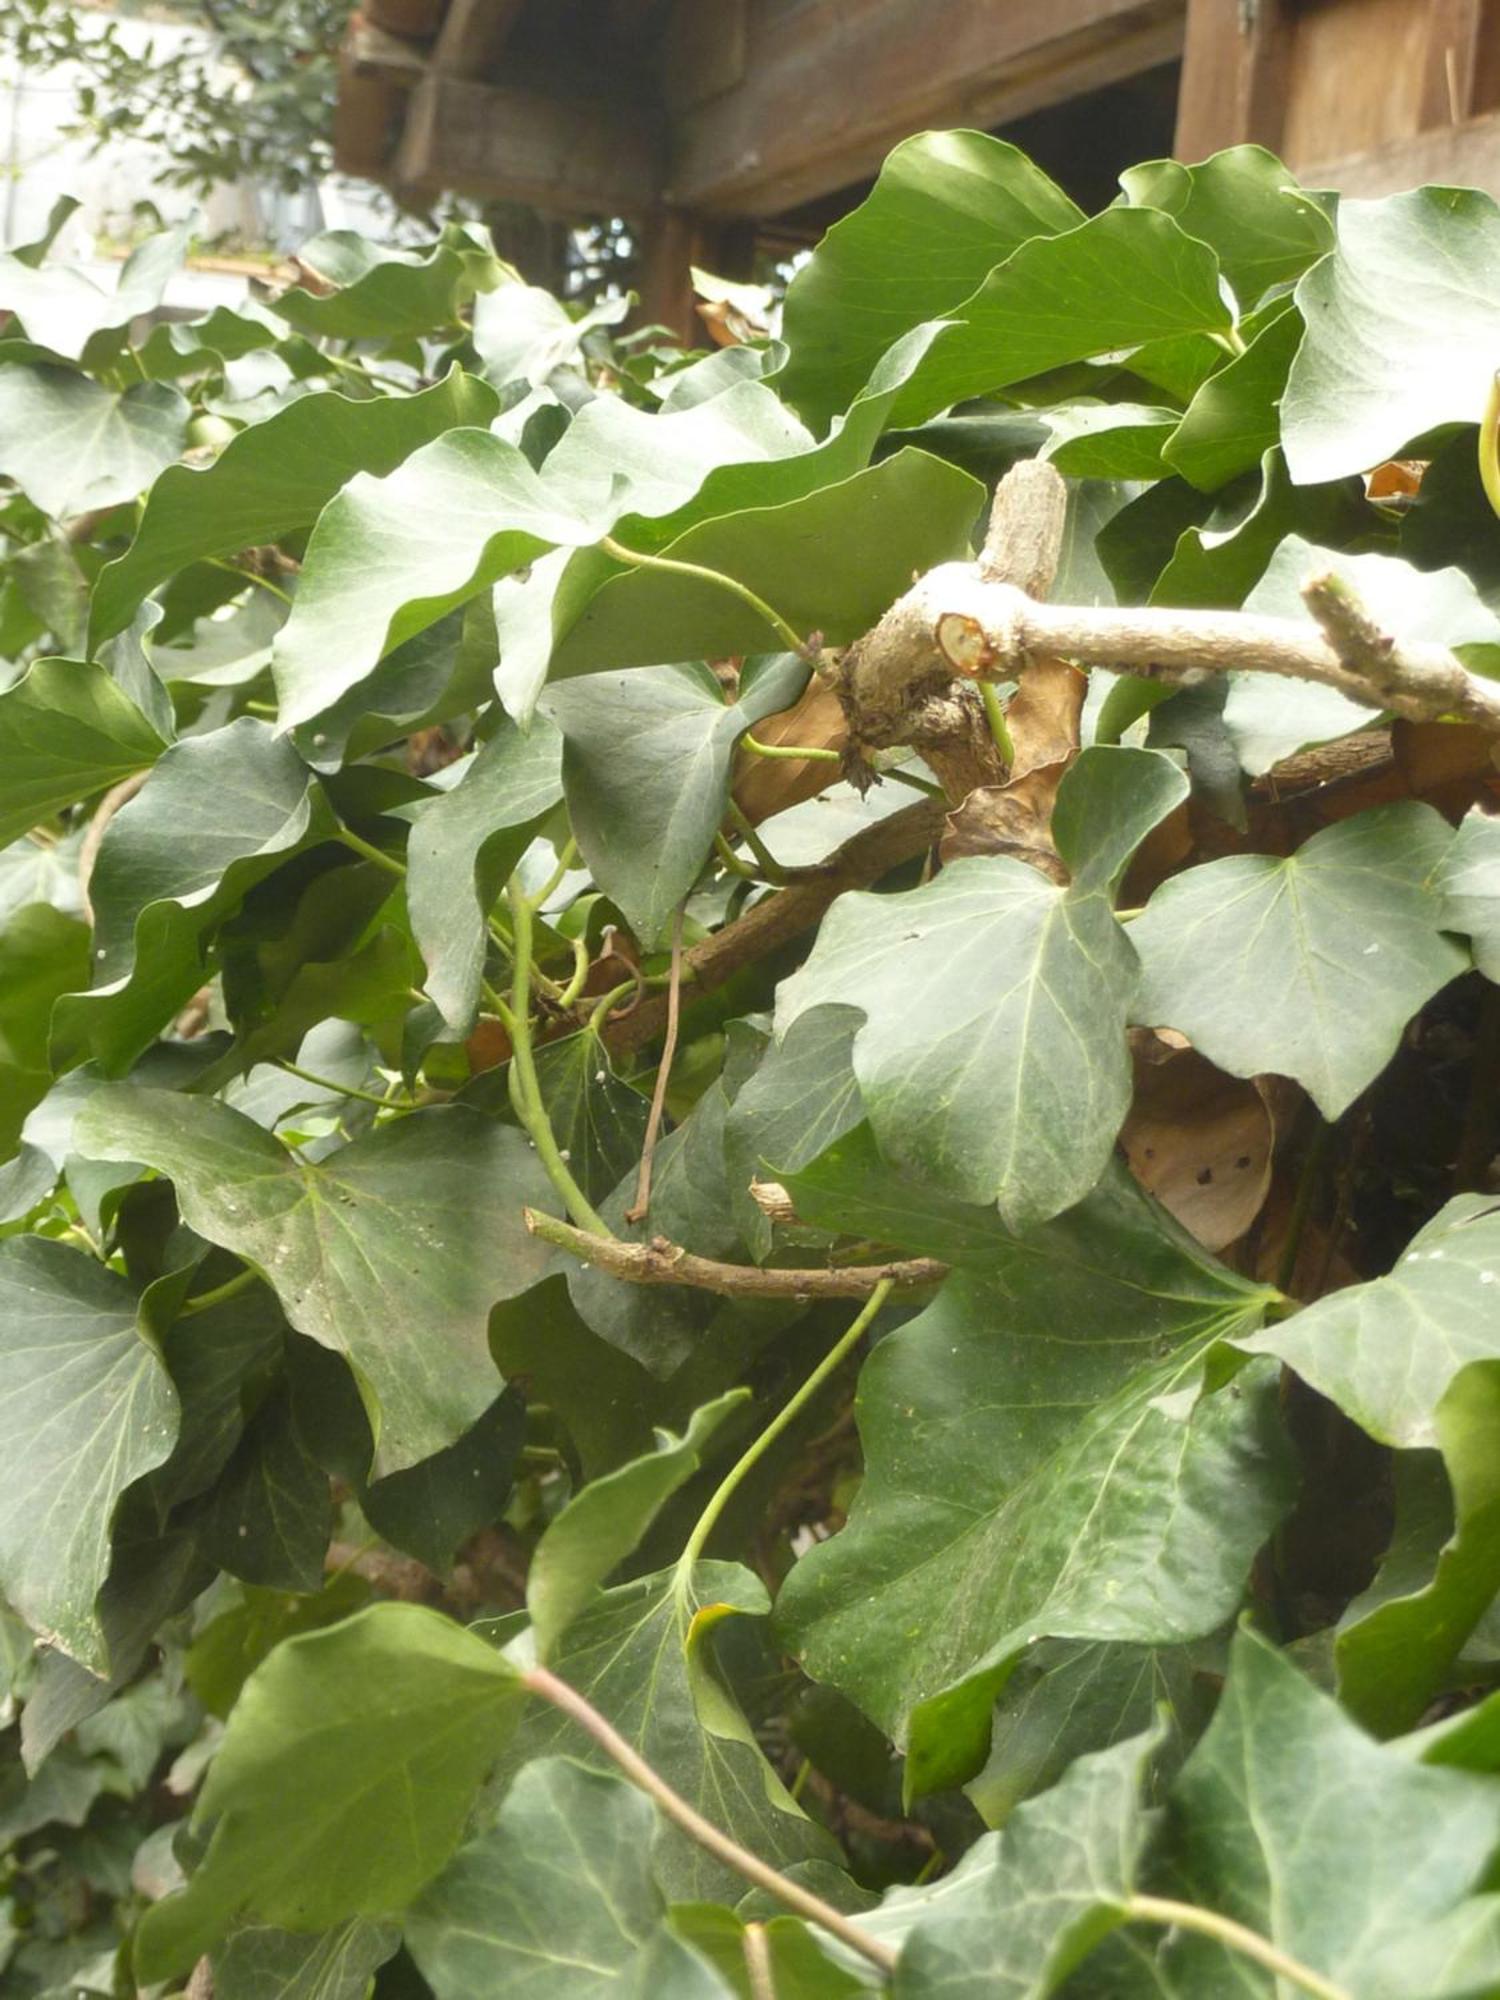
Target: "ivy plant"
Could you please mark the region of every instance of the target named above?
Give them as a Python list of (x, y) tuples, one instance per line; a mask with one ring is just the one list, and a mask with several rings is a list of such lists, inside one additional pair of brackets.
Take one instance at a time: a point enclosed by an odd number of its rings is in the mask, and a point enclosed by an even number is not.
[(1089, 218), (1014, 148), (977, 133), (912, 138), (791, 283), (777, 337), (696, 353), (559, 305), (463, 224), (414, 251), (334, 235), (307, 246), (308, 281), (188, 320), (155, 313), (188, 232), (146, 241), (107, 290), (31, 245), (0, 262), (0, 1981), (20, 1996), (748, 1996), (1320, 1996), (1322, 2000), (1475, 2000), (1500, 1988), (1500, 583), (1497, 206), (1447, 189), (1338, 205), (1255, 148), (1131, 169), (1113, 206)]

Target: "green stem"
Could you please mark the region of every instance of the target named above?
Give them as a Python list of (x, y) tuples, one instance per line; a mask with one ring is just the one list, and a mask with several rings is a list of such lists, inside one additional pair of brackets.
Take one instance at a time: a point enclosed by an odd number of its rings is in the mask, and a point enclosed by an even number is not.
[(1500, 516), (1500, 370), (1492, 378), (1478, 438), (1478, 465), (1484, 492), (1494, 513)]
[(1015, 765), (1015, 752), (1013, 740), (998, 692), (993, 683), (982, 680), (979, 685), (982, 700), (993, 739), (1008, 770)]
[(527, 898), (531, 911), (538, 911), (547, 902), (577, 861), (578, 849), (574, 838), (570, 835), (558, 853), (556, 865), (540, 889)]
[(514, 957), (511, 1006), (498, 1005), (513, 1046), (508, 1078), (511, 1103), (555, 1189), (577, 1226), (608, 1238), (615, 1235), (592, 1206), (575, 1179), (558, 1146), (544, 1105), (535, 1066), (530, 1015), (532, 958), (532, 905), (513, 880), (508, 894), (512, 913)]
[(388, 873), (404, 880), (406, 873), (405, 865), (344, 825), (337, 830), (336, 838), (353, 851)]
[(631, 565), (686, 577), (715, 586), (739, 598), (774, 632), (786, 650), (800, 654), (803, 642), (792, 626), (750, 588), (731, 576), (704, 566), (661, 556), (650, 555), (629, 549), (610, 536), (604, 536), (598, 545), (615, 560)]
[(620, 1003), (624, 999), (637, 991), (644, 983), (638, 979), (632, 979), (619, 984), (602, 997), (592, 1011), (584, 1031), (596, 1037), (600, 1036), (608, 1017)]
[(737, 856), (721, 832), (716, 832), (714, 836), (715, 850), (724, 868), (730, 873), (744, 880), (757, 880), (761, 879), (758, 871)]
[(741, 747), (758, 756), (774, 759), (827, 762), (838, 764), (842, 762), (841, 753), (830, 748), (779, 744), (775, 745), (763, 743), (747, 731), (740, 739)]
[(206, 557), (205, 561), (210, 565), (257, 585), (290, 606), (295, 602), (292, 595), (280, 586), (258, 573), (217, 557)]
[(522, 1685), (572, 1719), (641, 1791), (653, 1800), (661, 1812), (708, 1852), (805, 1919), (811, 1921), (887, 1974), (895, 1969), (896, 1951), (888, 1944), (871, 1936), (812, 1892), (777, 1872), (710, 1822), (674, 1790), (583, 1696), (543, 1666), (533, 1666), (522, 1675)]
[(586, 936), (581, 932), (572, 942), (574, 961), (573, 973), (567, 983), (558, 994), (556, 1004), (564, 1010), (573, 1006), (582, 993), (591, 965)]
[(191, 1298), (180, 1308), (179, 1317), (191, 1316), (206, 1310), (238, 1295), (260, 1281), (261, 1273), (253, 1267), (247, 1267), (216, 1288)]
[(852, 1323), (768, 1425), (759, 1433), (721, 1482), (705, 1506), (683, 1550), (677, 1566), (679, 1585), (685, 1584), (724, 1508), (739, 1485), (769, 1448), (790, 1425), (858, 1343), (893, 1291), (893, 1281), (887, 1278), (878, 1283)]
[(737, 830), (773, 886), (784, 886), (786, 881), (785, 871), (764, 843), (755, 827), (732, 797), (729, 803), (729, 814)]
[(339, 1083), (322, 1077), (286, 1059), (277, 1059), (277, 1067), (303, 1082), (336, 1096), (358, 1099), (369, 1103), (381, 1109), (389, 1109), (392, 1102), (389, 1096), (382, 1096), (363, 1088)]
[(1246, 342), (1236, 326), (1229, 329), (1211, 334), (1210, 338), (1233, 358), (1238, 358), (1246, 353)]
[(1276, 1977), (1289, 1981), (1317, 2000), (1352, 2000), (1343, 1988), (1295, 1960), (1257, 1932), (1217, 1913), (1170, 1899), (1137, 1894), (1126, 1899), (1123, 1908), (1128, 1920), (1195, 1931), (1256, 1962)]

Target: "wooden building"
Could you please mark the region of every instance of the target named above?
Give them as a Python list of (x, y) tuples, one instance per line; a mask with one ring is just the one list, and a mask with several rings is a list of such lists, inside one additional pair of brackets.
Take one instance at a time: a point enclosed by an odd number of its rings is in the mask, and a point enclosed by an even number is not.
[(1255, 140), (1279, 152), (1307, 183), (1367, 194), (1427, 180), (1487, 186), (1500, 195), (1500, 0), (364, 0), (344, 50), (337, 124), (338, 164), (417, 196), (460, 190), (572, 219), (614, 214), (632, 221), (643, 251), (639, 282), (648, 316), (689, 329), (688, 263), (746, 276), (755, 247), (805, 243), (861, 198), (886, 151), (904, 136), (932, 126), (977, 126), (1016, 140), (1087, 206), (1108, 201), (1121, 166), (1169, 152), (1190, 161), (1235, 141)]

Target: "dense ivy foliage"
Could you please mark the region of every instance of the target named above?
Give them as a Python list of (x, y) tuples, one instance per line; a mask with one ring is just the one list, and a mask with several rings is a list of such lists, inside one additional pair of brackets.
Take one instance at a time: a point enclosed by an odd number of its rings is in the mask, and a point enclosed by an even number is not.
[[(0, 258), (0, 993), (0, 1979), (9, 1995), (421, 1996), (1276, 1996), (1448, 2000), (1500, 1993), (1500, 1506), (1500, 830), (1495, 803), (1500, 601), (1493, 380), (1500, 355), (1500, 208), (1451, 189), (1335, 205), (1255, 149), (1138, 168), (1092, 219), (1011, 147), (962, 132), (912, 139), (793, 281), (777, 339), (691, 355), (562, 308), (457, 225), (419, 252), (329, 235), (306, 250), (307, 285), (189, 321), (156, 313), (183, 233), (148, 241), (107, 294), (36, 247)], [(1006, 645), (1040, 605), (1071, 642)]]

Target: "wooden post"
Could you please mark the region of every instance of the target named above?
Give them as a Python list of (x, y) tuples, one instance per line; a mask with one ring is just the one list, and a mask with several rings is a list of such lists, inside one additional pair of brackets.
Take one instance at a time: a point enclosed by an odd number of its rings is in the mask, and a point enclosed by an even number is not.
[(1250, 142), (1278, 151), (1282, 139), (1293, 22), (1287, 0), (1188, 0), (1183, 64), (1174, 152), (1179, 159), (1193, 163), (1228, 145)]
[(676, 207), (662, 206), (650, 212), (640, 225), (637, 288), (641, 299), (634, 318), (641, 325), (664, 325), (691, 347), (706, 344), (705, 329), (695, 310), (691, 271), (693, 265), (730, 278), (750, 277), (755, 238), (753, 226), (697, 215)]

